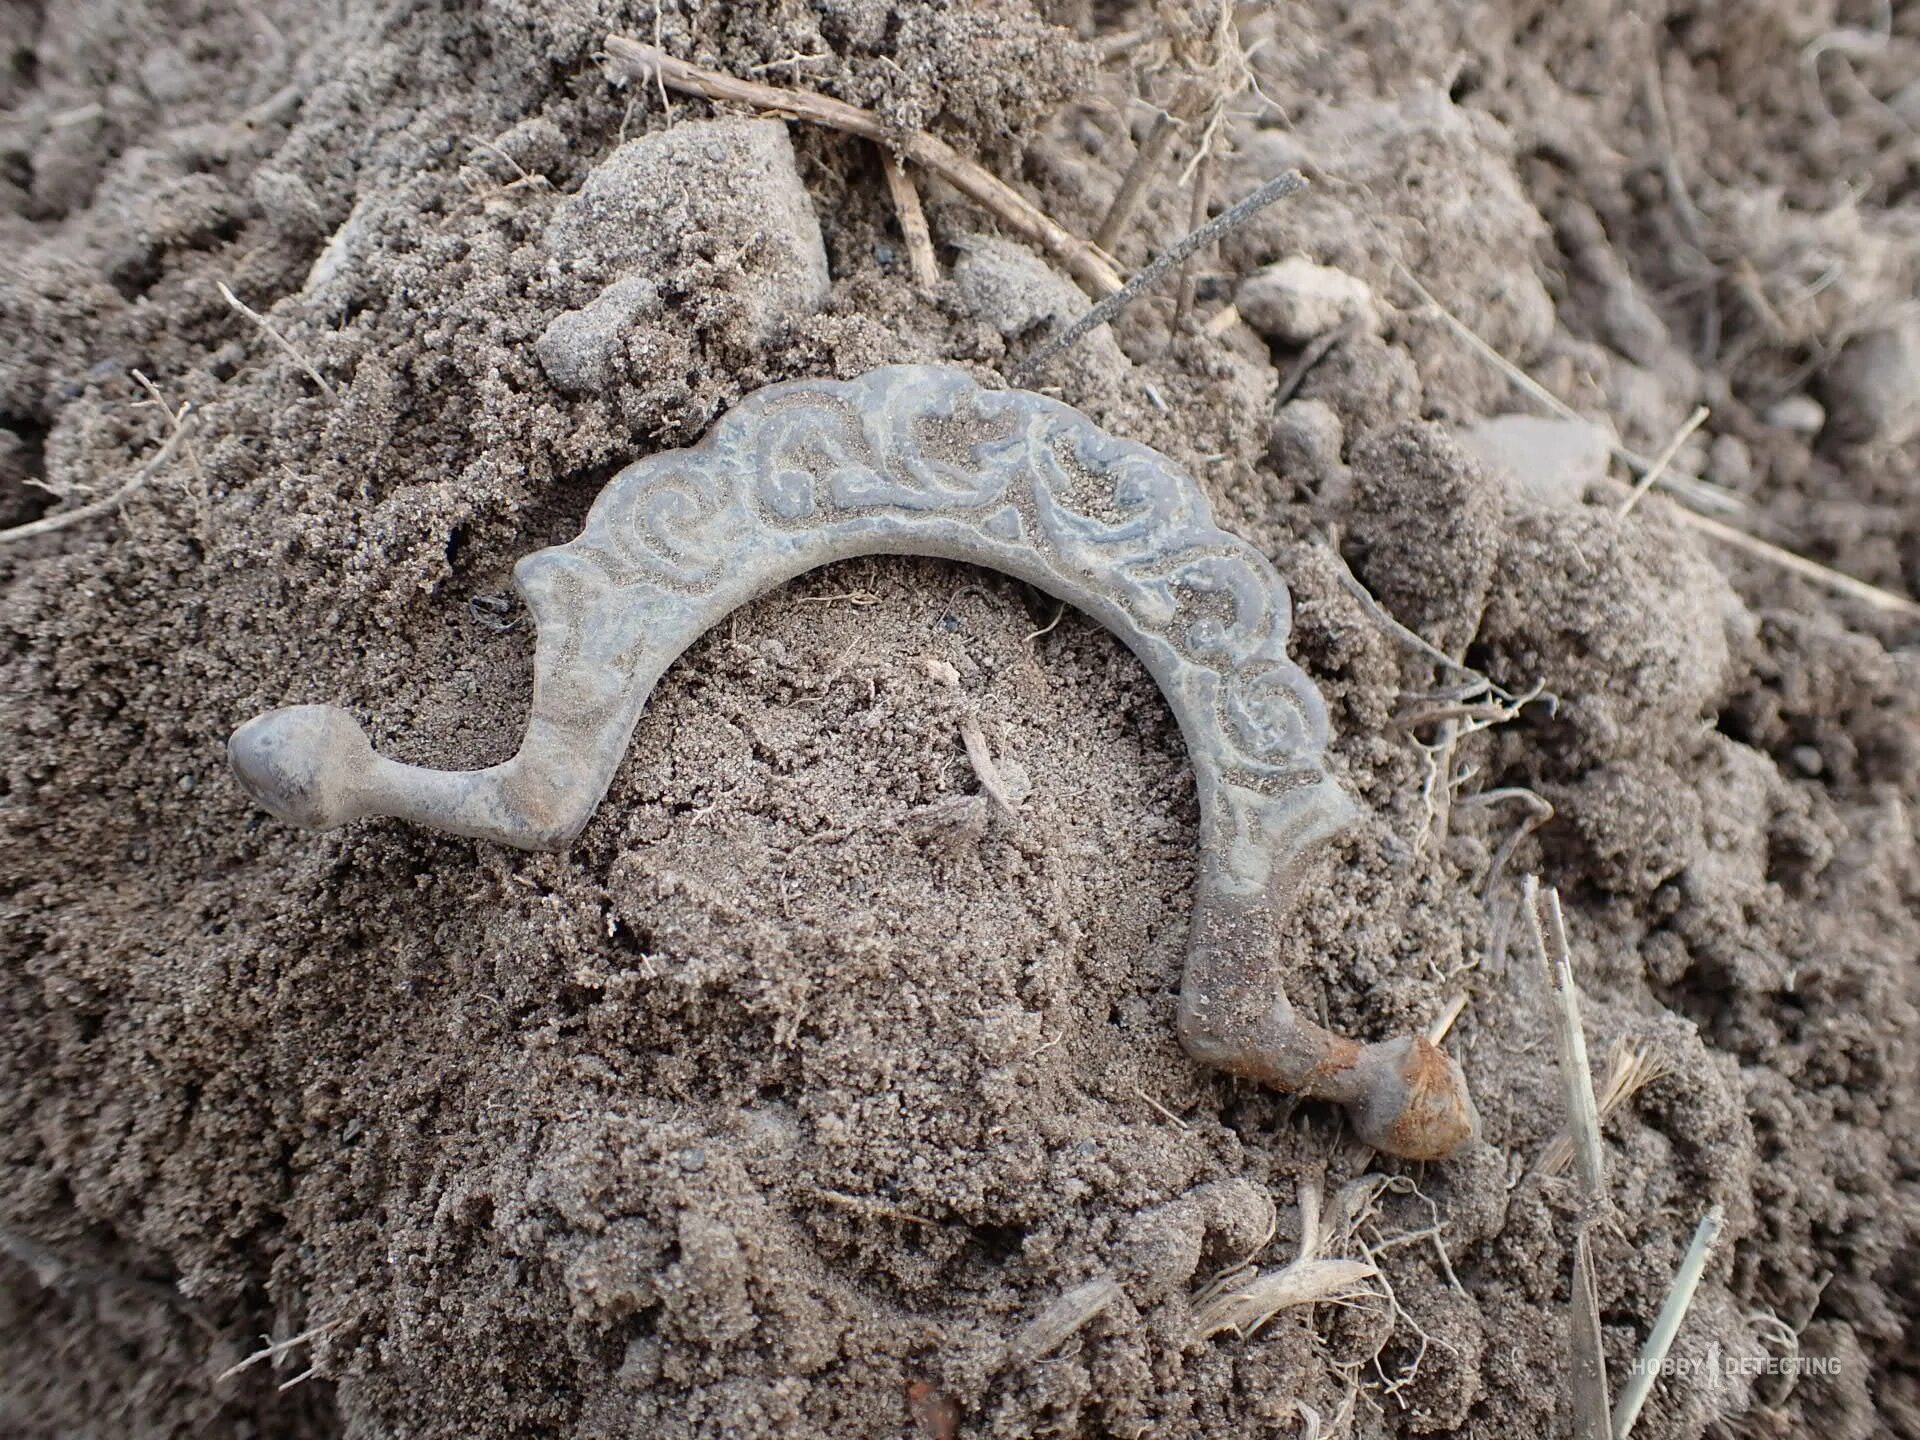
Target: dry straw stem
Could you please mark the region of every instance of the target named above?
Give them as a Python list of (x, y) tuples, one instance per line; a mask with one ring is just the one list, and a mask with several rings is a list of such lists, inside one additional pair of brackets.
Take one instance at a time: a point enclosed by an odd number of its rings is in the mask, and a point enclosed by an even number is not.
[(1651, 1390), (1654, 1381), (1683, 1322), (1724, 1224), (1724, 1210), (1717, 1201), (1700, 1221), (1624, 1391), (1613, 1423), (1612, 1440), (1626, 1440)]
[(1575, 1233), (1573, 1282), (1569, 1317), (1573, 1429), (1576, 1440), (1607, 1440), (1611, 1432), (1603, 1347), (1588, 1222), (1605, 1206), (1606, 1192), (1598, 1119), (1565, 926), (1557, 891), (1549, 886), (1542, 897), (1536, 876), (1529, 875), (1524, 883), (1522, 905), (1546, 971), (1555, 1004), (1555, 1027), (1570, 1130), (1585, 1205)]
[(1439, 1046), (1470, 1002), (1470, 996), (1464, 992), (1459, 992), (1450, 1002), (1425, 1032), (1429, 1041)]
[(1247, 1278), (1250, 1266), (1244, 1262), (1220, 1274), (1195, 1297), (1193, 1325), (1199, 1339), (1231, 1330), (1243, 1340), (1251, 1337), (1283, 1310), (1321, 1302), (1343, 1303), (1378, 1295), (1367, 1283), (1380, 1275), (1373, 1264), (1347, 1259), (1322, 1259), (1318, 1253), (1326, 1236), (1320, 1221), (1320, 1189), (1317, 1181), (1303, 1182), (1300, 1192), (1301, 1238), (1297, 1257), (1285, 1267)]
[(1709, 417), (1711, 411), (1705, 406), (1699, 406), (1692, 412), (1635, 485), (1617, 511), (1622, 518), (1630, 514), (1647, 491), (1665, 474), (1684, 443)]
[[(1609, 1055), (1609, 1068), (1597, 1100), (1597, 1117), (1601, 1126), (1641, 1089), (1672, 1072), (1672, 1067), (1663, 1055), (1645, 1045), (1631, 1045), (1622, 1040), (1614, 1043)], [(1554, 1176), (1564, 1171), (1573, 1159), (1573, 1144), (1569, 1133), (1563, 1129), (1543, 1150), (1535, 1168), (1537, 1173)]]
[(1584, 1226), (1576, 1233), (1570, 1316), (1570, 1347), (1574, 1353), (1570, 1376), (1574, 1440), (1610, 1440), (1612, 1430), (1609, 1409), (1603, 1343), (1590, 1235)]
[(1087, 1324), (1123, 1297), (1121, 1286), (1110, 1276), (1101, 1276), (1068, 1290), (1019, 1331), (1008, 1345), (1008, 1360), (1015, 1364), (1029, 1364), (1053, 1352)]
[[(1829, 590), (1850, 596), (1881, 612), (1920, 618), (1920, 602), (1827, 567), (1682, 505), (1671, 512), (1681, 524), (1743, 553), (1788, 571)], [(1403, 276), (1451, 329), (1520, 388), (1562, 418), (1581, 421), (1585, 418), (1498, 352), (1438, 302), (1411, 272), (1400, 266)], [(1668, 473), (1659, 476), (1660, 485), (1691, 506), (1729, 511), (1741, 508), (1734, 496), (1695, 477)], [(1611, 452), (1634, 470), (1645, 473), (1654, 462), (1614, 443)], [(1610, 492), (1623, 500), (1631, 494), (1631, 486), (1604, 476), (1601, 484)]]
[(74, 509), (0, 531), (0, 544), (43, 536), (112, 512), (152, 479), (185, 441), (187, 416), (183, 413), (160, 449), (121, 487), (105, 497)]
[(1095, 234), (1094, 242), (1101, 250), (1111, 253), (1126, 225), (1133, 215), (1146, 191), (1148, 184), (1164, 162), (1179, 127), (1179, 122), (1169, 113), (1161, 111), (1156, 116)]
[(336, 396), (331, 385), (279, 331), (262, 315), (240, 300), (225, 283), (216, 281), (216, 287), (224, 300), (236, 312), (250, 321), (273, 340), (282, 350), (314, 383), (330, 400)]
[[(1188, 221), (1189, 233), (1197, 232), (1205, 226), (1214, 185), (1215, 167), (1211, 153), (1203, 150), (1197, 169), (1194, 174)], [(1193, 303), (1195, 287), (1190, 254), (1181, 261), (1176, 304), (1170, 331), (1177, 336), (1184, 328)]]
[[(1670, 512), (1684, 525), (1751, 556), (1787, 570), (1822, 587), (1854, 598), (1881, 612), (1920, 619), (1920, 602), (1881, 588), (1825, 566), (1704, 515), (1677, 506)], [(1609, 478), (1602, 482), (1612, 493), (1625, 494), (1627, 485)]]
[[(1424, 303), (1434, 311), (1448, 327), (1520, 389), (1561, 418), (1588, 424), (1587, 419), (1498, 351), (1446, 308), (1403, 263), (1397, 268)], [(1657, 478), (1664, 488), (1684, 497), (1695, 507), (1733, 513), (1743, 510), (1745, 501), (1728, 491), (1691, 475), (1663, 471)], [(1609, 438), (1609, 452), (1637, 473), (1644, 474), (1655, 467), (1655, 462)]]
[[(1569, 1132), (1582, 1191), (1590, 1206), (1603, 1204), (1606, 1194), (1597, 1102), (1593, 1092), (1586, 1045), (1558, 890), (1549, 886), (1542, 896), (1536, 876), (1528, 875), (1523, 888), (1523, 906), (1552, 991), (1560, 1065), (1565, 1089)], [(1545, 910), (1544, 930), (1541, 910)]]
[(1009, 226), (1055, 255), (1083, 287), (1102, 297), (1120, 291), (1123, 283), (1112, 261), (1098, 247), (1074, 235), (986, 169), (937, 138), (918, 130), (899, 131), (864, 109), (814, 92), (783, 88), (740, 79), (677, 59), (657, 47), (611, 33), (604, 44), (609, 64), (619, 74), (718, 102), (728, 102), (782, 114), (873, 140), (940, 177), (999, 217)]
[(923, 287), (930, 287), (938, 283), (939, 273), (930, 231), (916, 186), (890, 150), (883, 145), (878, 147), (882, 169), (895, 210), (915, 283)]

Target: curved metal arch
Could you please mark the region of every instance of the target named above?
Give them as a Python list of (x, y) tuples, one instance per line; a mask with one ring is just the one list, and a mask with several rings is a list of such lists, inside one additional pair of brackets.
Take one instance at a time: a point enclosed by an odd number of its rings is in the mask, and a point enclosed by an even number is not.
[(1353, 1105), (1363, 1134), (1396, 1154), (1443, 1154), (1472, 1134), (1476, 1121), (1457, 1067), (1420, 1038), (1362, 1046), (1296, 1019), (1272, 973), (1276, 933), (1309, 848), (1351, 822), (1355, 807), (1323, 767), (1327, 720), (1320, 694), (1285, 652), (1292, 615), (1286, 585), (1261, 552), (1215, 525), (1200, 489), (1158, 452), (1107, 434), (1074, 409), (1033, 392), (984, 389), (962, 371), (938, 366), (893, 366), (849, 380), (779, 384), (749, 395), (694, 448), (655, 455), (625, 467), (599, 495), (575, 541), (525, 557), (514, 576), (538, 626), (533, 705), (521, 749), (502, 765), (464, 773), (405, 765), (377, 756), (357, 722), (333, 706), (295, 706), (255, 718), (233, 734), (229, 756), (242, 785), (264, 808), (294, 823), (329, 828), (363, 816), (390, 816), (530, 850), (564, 850), (604, 798), (657, 680), (687, 646), (740, 605), (821, 564), (885, 552), (937, 556), (1000, 569), (1086, 611), (1116, 633), (1152, 672), (1181, 725), (1195, 770), (1202, 817), (1201, 858), (1180, 1017), (1181, 1038), (1196, 1057), (1263, 1081)]

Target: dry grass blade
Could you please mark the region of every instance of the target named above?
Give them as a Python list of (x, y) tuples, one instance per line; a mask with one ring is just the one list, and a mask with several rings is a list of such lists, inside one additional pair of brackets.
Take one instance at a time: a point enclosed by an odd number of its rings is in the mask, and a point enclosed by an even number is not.
[(1302, 1183), (1299, 1195), (1301, 1237), (1295, 1259), (1284, 1267), (1261, 1274), (1248, 1275), (1252, 1267), (1246, 1262), (1227, 1268), (1194, 1297), (1194, 1333), (1201, 1339), (1230, 1330), (1243, 1339), (1249, 1338), (1283, 1310), (1321, 1302), (1342, 1303), (1378, 1295), (1366, 1282), (1380, 1277), (1378, 1269), (1371, 1263), (1346, 1259), (1321, 1259), (1319, 1253), (1327, 1234), (1321, 1223), (1321, 1192), (1318, 1180)]
[[(1920, 618), (1920, 602), (1815, 562), (1706, 515), (1686, 505), (1729, 511), (1739, 508), (1730, 494), (1695, 478), (1669, 472), (1661, 477), (1662, 486), (1687, 503), (1671, 512), (1680, 523), (1723, 544), (1795, 574), (1829, 590), (1850, 596), (1882, 612)], [(1420, 295), (1452, 330), (1523, 390), (1562, 418), (1580, 420), (1584, 418), (1493, 348), (1443, 306), (1403, 265), (1401, 271)], [(1644, 473), (1654, 462), (1617, 445), (1612, 452), (1634, 470)], [(1604, 477), (1602, 486), (1624, 500), (1631, 492), (1630, 485)]]
[(1229, 1331), (1248, 1339), (1285, 1309), (1323, 1302), (1348, 1302), (1378, 1294), (1366, 1283), (1380, 1275), (1376, 1267), (1365, 1262), (1345, 1259), (1296, 1260), (1278, 1270), (1267, 1272), (1213, 1297), (1195, 1309), (1194, 1332), (1202, 1338)]
[(1689, 1308), (1724, 1224), (1724, 1211), (1717, 1201), (1700, 1221), (1675, 1276), (1650, 1335), (1634, 1365), (1613, 1424), (1612, 1440), (1626, 1440), (1649, 1394)]
[(1568, 1128), (1583, 1193), (1591, 1207), (1603, 1204), (1606, 1194), (1597, 1104), (1593, 1092), (1584, 1032), (1580, 1017), (1578, 990), (1572, 974), (1571, 959), (1557, 890), (1550, 887), (1543, 893), (1547, 924), (1542, 928), (1542, 898), (1536, 877), (1528, 875), (1523, 892), (1523, 907), (1546, 973), (1554, 1003), (1556, 1038), (1568, 1112)]
[[(1403, 263), (1397, 269), (1424, 302), (1459, 337), (1523, 391), (1562, 419), (1585, 422), (1584, 417), (1493, 347), (1444, 306)], [(1657, 480), (1666, 488), (1696, 507), (1734, 514), (1745, 508), (1745, 502), (1729, 491), (1693, 476), (1663, 469)], [(1653, 469), (1656, 462), (1614, 441), (1609, 442), (1610, 452), (1639, 475)]]
[(222, 282), (216, 281), (216, 287), (224, 300), (234, 311), (250, 321), (277, 344), (282, 351), (300, 368), (330, 400), (336, 396), (331, 385), (297, 349), (261, 314), (239, 299), (229, 287)]
[(1619, 507), (1618, 514), (1624, 517), (1630, 514), (1647, 491), (1665, 475), (1686, 440), (1709, 418), (1710, 412), (1707, 406), (1698, 406), (1690, 415), (1632, 488), (1631, 492)]
[(1470, 996), (1464, 992), (1455, 995), (1446, 1007), (1425, 1032), (1429, 1041), (1439, 1046), (1470, 1002)]
[(1555, 1030), (1573, 1148), (1585, 1204), (1576, 1225), (1569, 1330), (1571, 1351), (1573, 1432), (1577, 1440), (1608, 1440), (1611, 1430), (1602, 1339), (1589, 1229), (1607, 1201), (1598, 1119), (1564, 920), (1557, 891), (1549, 886), (1542, 897), (1536, 876), (1528, 875), (1523, 887), (1522, 905), (1548, 978), (1554, 1004)]
[[(1609, 1067), (1597, 1100), (1597, 1118), (1601, 1126), (1641, 1089), (1672, 1072), (1669, 1062), (1662, 1054), (1645, 1046), (1635, 1046), (1617, 1040), (1609, 1053)], [(1570, 1134), (1564, 1129), (1543, 1150), (1535, 1168), (1539, 1174), (1553, 1175), (1563, 1172), (1572, 1161), (1574, 1152)]]
[(1574, 1355), (1571, 1371), (1571, 1404), (1574, 1440), (1610, 1440), (1611, 1431), (1602, 1335), (1590, 1237), (1585, 1227), (1576, 1236), (1570, 1312), (1570, 1347)]
[(1096, 295), (1111, 295), (1123, 288), (1121, 279), (1110, 258), (1092, 244), (1072, 234), (996, 176), (934, 136), (916, 130), (902, 134), (866, 110), (817, 93), (747, 81), (677, 59), (658, 47), (615, 34), (607, 36), (605, 48), (610, 65), (623, 76), (709, 99), (784, 114), (895, 147), (903, 157), (943, 179), (1058, 258), (1079, 283)]
[[(1920, 619), (1920, 602), (1827, 567), (1707, 516), (1677, 507), (1671, 512), (1682, 524), (1746, 554), (1786, 570), (1824, 588), (1852, 597), (1878, 611)], [(1624, 495), (1629, 488), (1621, 482), (1606, 478), (1603, 483), (1612, 493)]]
[(1015, 1364), (1030, 1363), (1052, 1352), (1123, 1296), (1123, 1290), (1111, 1276), (1102, 1276), (1073, 1288), (1062, 1295), (1019, 1331), (1008, 1346), (1008, 1357)]

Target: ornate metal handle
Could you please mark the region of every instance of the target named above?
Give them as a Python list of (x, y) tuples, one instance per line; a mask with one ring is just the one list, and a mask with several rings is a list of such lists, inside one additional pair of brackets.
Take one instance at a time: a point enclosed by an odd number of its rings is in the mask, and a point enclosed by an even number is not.
[(1384, 1150), (1420, 1159), (1448, 1154), (1478, 1126), (1459, 1068), (1420, 1036), (1364, 1046), (1297, 1019), (1273, 973), (1274, 940), (1307, 849), (1349, 823), (1355, 807), (1323, 769), (1327, 717), (1317, 689), (1285, 653), (1292, 613), (1285, 584), (1260, 552), (1214, 525), (1204, 495), (1161, 454), (1106, 434), (1073, 408), (1031, 392), (983, 390), (963, 372), (935, 366), (884, 367), (853, 380), (778, 384), (748, 396), (697, 446), (632, 463), (603, 490), (576, 541), (525, 557), (515, 580), (538, 625), (534, 698), (524, 742), (513, 759), (481, 771), (451, 772), (399, 764), (376, 754), (356, 721), (334, 706), (295, 706), (256, 717), (233, 734), (229, 756), (242, 785), (268, 811), (299, 824), (329, 828), (363, 816), (390, 816), (531, 850), (565, 849), (604, 797), (657, 679), (691, 642), (741, 604), (814, 567), (853, 556), (890, 553), (942, 556), (1006, 571), (1090, 613), (1119, 635), (1154, 675), (1180, 722), (1197, 776), (1203, 845), (1179, 1021), (1182, 1041), (1196, 1058), (1273, 1085), (1350, 1105), (1361, 1135)]

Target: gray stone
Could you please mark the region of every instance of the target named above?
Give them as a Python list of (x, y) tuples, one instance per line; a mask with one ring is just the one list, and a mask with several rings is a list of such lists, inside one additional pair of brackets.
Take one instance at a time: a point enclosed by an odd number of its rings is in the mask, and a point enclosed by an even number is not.
[(1072, 320), (1092, 304), (1074, 284), (1031, 251), (1014, 242), (992, 237), (970, 236), (960, 245), (961, 254), (952, 272), (961, 305), (972, 316), (987, 323), (1008, 339), (1018, 338), (1045, 324)]
[[(1011, 342), (1077, 319), (1094, 303), (1072, 282), (1036, 254), (1017, 243), (993, 237), (969, 236), (959, 246), (961, 253), (952, 273), (960, 304), (967, 314), (989, 325)], [(1101, 327), (1079, 340), (1074, 353), (1095, 368), (1115, 375), (1130, 365), (1108, 327)]]
[(637, 276), (662, 282), (671, 274), (690, 242), (705, 236), (743, 254), (744, 277), (738, 291), (756, 338), (767, 338), (788, 322), (818, 310), (829, 294), (830, 276), (817, 216), (799, 177), (785, 124), (770, 120), (724, 119), (685, 122), (621, 145), (592, 170), (579, 191), (560, 202), (543, 236), (547, 250), (562, 265), (602, 282)]
[(1596, 423), (1515, 413), (1493, 417), (1457, 431), (1456, 438), (1464, 448), (1504, 478), (1512, 494), (1540, 504), (1569, 507), (1581, 504), (1588, 490), (1606, 475), (1611, 453), (1611, 439), (1606, 429)]
[(1295, 399), (1279, 409), (1274, 418), (1269, 437), (1268, 455), (1272, 467), (1284, 480), (1308, 480), (1321, 499), (1335, 505), (1343, 503), (1351, 487), (1351, 476), (1343, 461), (1344, 427), (1338, 414), (1324, 399)]
[(1254, 272), (1240, 283), (1234, 300), (1240, 315), (1251, 327), (1269, 339), (1293, 346), (1302, 346), (1352, 319), (1359, 322), (1368, 332), (1378, 332), (1380, 317), (1373, 291), (1365, 281), (1336, 268), (1319, 265), (1302, 255), (1294, 255)]
[(1768, 425), (1804, 436), (1817, 435), (1826, 424), (1826, 409), (1819, 401), (1802, 392), (1785, 397), (1771, 405), (1763, 416)]

